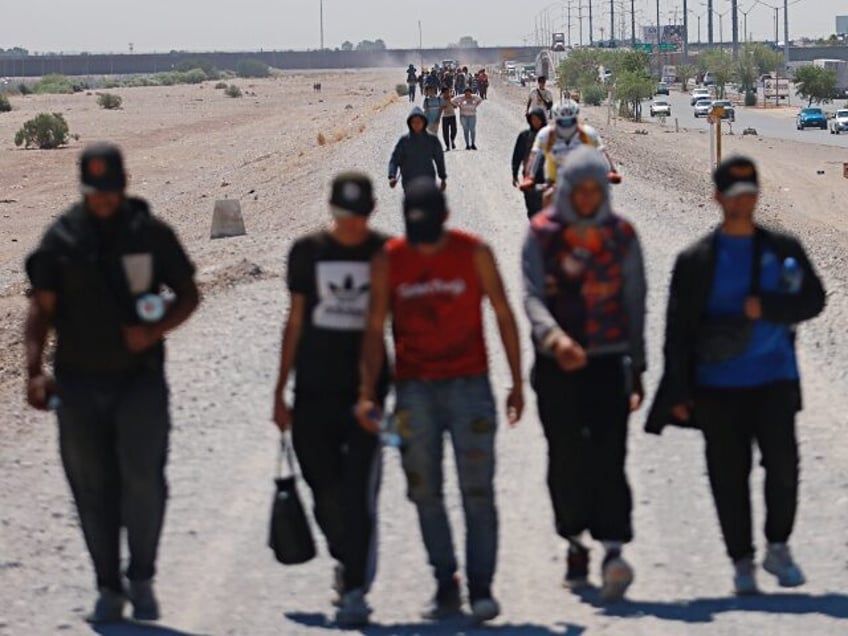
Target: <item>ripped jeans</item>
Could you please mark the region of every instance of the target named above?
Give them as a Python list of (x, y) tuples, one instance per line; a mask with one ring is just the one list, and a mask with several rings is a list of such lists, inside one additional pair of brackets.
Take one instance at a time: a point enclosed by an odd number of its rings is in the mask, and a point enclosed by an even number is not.
[(445, 433), (449, 433), (452, 439), (466, 524), (466, 557), (469, 591), (472, 601), (490, 597), (496, 562), (498, 538), (498, 521), (494, 495), (496, 409), (488, 376), (473, 376), (440, 381), (411, 380), (397, 384), (397, 418), (398, 430), (403, 440), (402, 461), (408, 484), (408, 497), (417, 507), (421, 532), (435, 577), (440, 585), (447, 585), (458, 570), (451, 531), (443, 497), (443, 450)]

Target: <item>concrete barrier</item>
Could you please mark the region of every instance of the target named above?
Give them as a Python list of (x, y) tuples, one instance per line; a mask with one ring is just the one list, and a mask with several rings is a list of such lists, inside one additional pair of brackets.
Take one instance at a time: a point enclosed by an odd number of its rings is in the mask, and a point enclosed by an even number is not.
[(246, 235), (246, 231), (242, 213), (240, 201), (236, 200), (218, 200), (215, 204), (213, 215), (210, 239), (228, 238)]

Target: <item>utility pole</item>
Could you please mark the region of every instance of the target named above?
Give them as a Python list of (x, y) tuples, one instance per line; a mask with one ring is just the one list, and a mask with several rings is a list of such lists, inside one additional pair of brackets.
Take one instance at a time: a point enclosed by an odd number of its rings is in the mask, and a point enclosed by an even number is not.
[(660, 0), (656, 0), (656, 48), (657, 70), (658, 76), (661, 78), (662, 73), (661, 54), (660, 48), (661, 44), (661, 25), (660, 4)]
[(610, 0), (610, 41), (614, 42), (616, 38), (615, 23), (615, 11), (614, 0)]
[(738, 15), (738, 0), (731, 0), (732, 28), (732, 51), (734, 59), (738, 59), (739, 48)]
[(589, 45), (593, 46), (594, 42), (593, 37), (593, 15), (592, 0), (588, 0), (588, 6), (589, 14), (588, 12), (589, 28)]
[(683, 57), (684, 63), (689, 64), (689, 56), (688, 47), (689, 43), (688, 18), (688, 7), (687, 0), (683, 0)]
[(636, 29), (635, 6), (635, 0), (631, 0), (631, 45), (634, 50), (636, 46)]
[(320, 12), (320, 50), (323, 51), (325, 47), (324, 32), (324, 21), (323, 0), (319, 0)]
[(578, 11), (579, 33), (579, 44), (581, 48), (583, 45), (583, 17), (582, 13), (583, 7), (582, 3), (578, 5)]
[(788, 71), (790, 59), (790, 40), (789, 31), (788, 0), (784, 0), (784, 62), (786, 68)]
[(713, 10), (713, 0), (707, 0), (707, 34), (708, 42), (711, 46), (714, 42), (714, 33)]

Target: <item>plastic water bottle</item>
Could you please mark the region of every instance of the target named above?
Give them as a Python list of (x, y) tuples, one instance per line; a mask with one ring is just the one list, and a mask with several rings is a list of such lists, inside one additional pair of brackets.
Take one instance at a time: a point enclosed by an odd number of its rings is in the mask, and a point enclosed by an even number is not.
[(399, 448), (402, 446), (402, 439), (398, 431), (396, 418), (392, 415), (385, 415), (382, 419), (380, 425), (380, 438), (383, 445), (388, 447)]
[(792, 257), (787, 257), (783, 262), (781, 272), (781, 285), (784, 292), (790, 294), (796, 294), (800, 292), (803, 283), (804, 273), (799, 263)]

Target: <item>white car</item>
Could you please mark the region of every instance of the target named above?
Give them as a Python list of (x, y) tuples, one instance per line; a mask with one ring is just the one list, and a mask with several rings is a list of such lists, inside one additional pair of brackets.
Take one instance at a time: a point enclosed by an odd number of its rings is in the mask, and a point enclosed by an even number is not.
[(709, 115), (713, 103), (712, 99), (708, 98), (702, 98), (697, 101), (694, 106), (694, 114), (695, 118), (706, 117)]
[(690, 105), (693, 106), (701, 99), (711, 99), (712, 95), (709, 88), (694, 88), (690, 95)]
[(671, 105), (667, 100), (663, 99), (657, 99), (653, 101), (650, 107), (650, 117), (661, 116), (671, 116)]
[(836, 112), (835, 116), (831, 122), (830, 129), (831, 134), (839, 134), (843, 132), (848, 132), (848, 109), (841, 109)]

